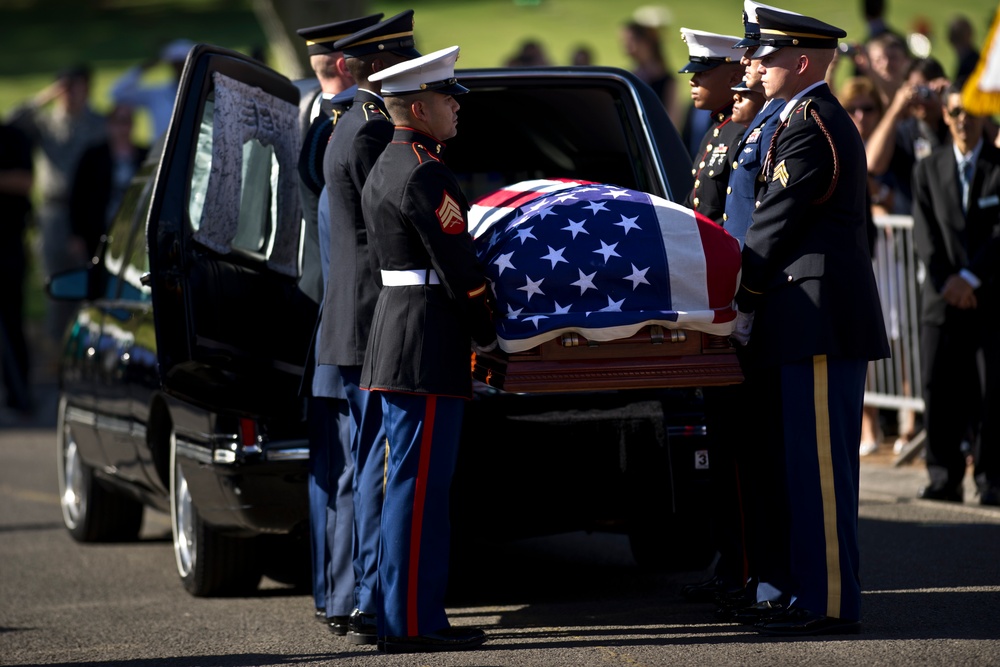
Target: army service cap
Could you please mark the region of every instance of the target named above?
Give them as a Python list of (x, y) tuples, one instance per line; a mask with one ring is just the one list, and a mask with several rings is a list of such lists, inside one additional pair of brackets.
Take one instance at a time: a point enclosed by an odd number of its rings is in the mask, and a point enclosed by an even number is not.
[(828, 49), (836, 49), (840, 38), (846, 37), (847, 33), (839, 28), (810, 17), (764, 7), (759, 7), (756, 12), (760, 28), (760, 36), (758, 40), (758, 48), (750, 58), (758, 59), (775, 52), (784, 47), (795, 46), (805, 48)]
[(428, 91), (449, 95), (467, 94), (468, 89), (458, 83), (454, 73), (454, 67), (459, 55), (460, 47), (456, 45), (401, 63), (370, 75), (369, 80), (382, 82), (381, 92), (383, 96), (403, 95)]
[(745, 0), (743, 9), (744, 39), (735, 44), (733, 48), (743, 48), (753, 46), (759, 46), (760, 34), (759, 20), (757, 16), (757, 10), (763, 8), (795, 15), (800, 16), (801, 15), (757, 2), (753, 0)]
[(735, 36), (718, 34), (695, 30), (681, 27), (680, 31), (683, 39), (687, 44), (689, 55), (689, 62), (678, 73), (692, 73), (706, 71), (723, 64), (739, 61), (741, 55), (733, 50), (733, 44), (740, 39)]
[(364, 17), (304, 28), (296, 30), (297, 34), (306, 41), (307, 49), (309, 56), (340, 52), (335, 43), (356, 32), (377, 24), (384, 14), (379, 13)]
[(405, 57), (415, 58), (421, 55), (415, 48), (414, 33), (414, 11), (410, 9), (402, 12), (382, 22), (358, 31), (338, 41), (334, 46), (348, 58), (357, 57), (385, 52), (392, 52)]

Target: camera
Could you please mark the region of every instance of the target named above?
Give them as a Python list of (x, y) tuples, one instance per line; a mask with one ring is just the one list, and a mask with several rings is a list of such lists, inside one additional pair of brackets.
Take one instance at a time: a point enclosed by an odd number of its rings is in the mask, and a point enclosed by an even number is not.
[(917, 85), (916, 90), (917, 96), (921, 99), (927, 100), (932, 98), (934, 95), (934, 91), (927, 86), (923, 85)]

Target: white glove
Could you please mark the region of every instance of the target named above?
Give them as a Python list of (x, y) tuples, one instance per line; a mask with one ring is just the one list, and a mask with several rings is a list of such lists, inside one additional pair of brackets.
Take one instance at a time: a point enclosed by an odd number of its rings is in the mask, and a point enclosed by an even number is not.
[(486, 346), (480, 346), (474, 342), (473, 345), (473, 351), (477, 353), (477, 354), (490, 352), (497, 348), (498, 341), (495, 338), (491, 343)]
[(741, 346), (746, 346), (749, 340), (754, 316), (754, 312), (748, 313), (738, 311), (734, 330), (730, 337)]

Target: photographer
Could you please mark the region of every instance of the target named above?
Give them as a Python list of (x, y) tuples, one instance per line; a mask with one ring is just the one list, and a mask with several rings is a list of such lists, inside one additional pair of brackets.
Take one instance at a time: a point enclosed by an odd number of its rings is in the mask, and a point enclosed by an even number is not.
[(869, 173), (874, 176), (892, 175), (898, 189), (890, 213), (910, 214), (912, 196), (911, 181), (914, 165), (946, 140), (948, 131), (943, 121), (940, 100), (949, 83), (939, 62), (932, 58), (916, 59), (909, 67), (905, 81), (896, 92), (883, 117), (866, 143), (866, 153)]

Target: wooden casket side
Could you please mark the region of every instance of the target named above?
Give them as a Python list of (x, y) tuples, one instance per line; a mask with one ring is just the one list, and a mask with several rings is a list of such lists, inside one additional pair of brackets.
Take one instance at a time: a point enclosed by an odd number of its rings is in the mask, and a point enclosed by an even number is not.
[(715, 386), (737, 384), (744, 380), (735, 351), (727, 338), (689, 330), (673, 330), (652, 324), (629, 338), (602, 342), (590, 341), (575, 333), (566, 333), (524, 352), (509, 354), (499, 351), (474, 355), (472, 377), (490, 386), (510, 392), (563, 392), (653, 388)]

